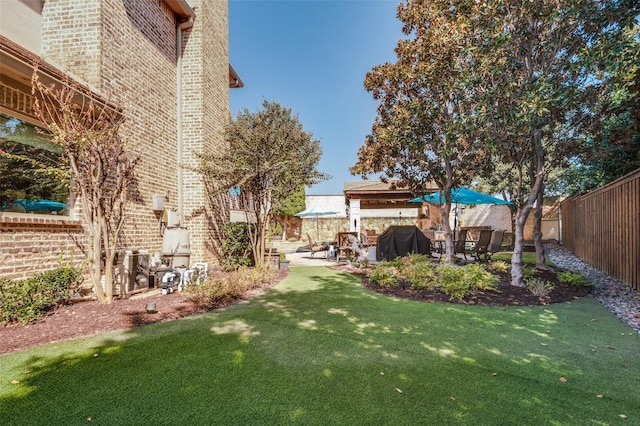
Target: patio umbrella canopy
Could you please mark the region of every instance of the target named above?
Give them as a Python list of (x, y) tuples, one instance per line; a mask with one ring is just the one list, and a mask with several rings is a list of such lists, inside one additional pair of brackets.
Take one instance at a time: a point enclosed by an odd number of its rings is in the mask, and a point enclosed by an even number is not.
[[(514, 203), (501, 199), (466, 188), (451, 189), (451, 199), (452, 203), (469, 205), (488, 204), (494, 204), (505, 205)], [(441, 190), (433, 193), (409, 200), (409, 202), (426, 202), (434, 204), (445, 204), (445, 198)]]
[(295, 214), (295, 216), (300, 217), (306, 217), (330, 215), (338, 213), (338, 212), (323, 207), (315, 206), (308, 209), (306, 209), (300, 212)]
[(13, 201), (13, 205), (14, 204), (22, 206), (27, 213), (45, 213), (58, 212), (63, 210), (68, 207), (67, 204), (54, 201), (50, 200), (43, 199), (38, 201), (34, 201), (27, 199), (19, 199)]
[[(451, 189), (451, 202), (455, 204), (472, 205), (486, 204), (507, 205), (514, 203), (498, 198), (466, 188)], [(445, 204), (445, 198), (441, 190), (420, 197), (409, 200), (409, 202), (426, 202), (434, 204)], [(456, 206), (454, 218), (454, 230), (457, 229), (458, 223), (458, 210)]]
[(322, 216), (332, 215), (338, 213), (338, 212), (330, 209), (318, 206), (314, 206), (304, 210), (300, 212), (295, 214), (296, 217), (314, 217), (316, 221), (316, 239), (318, 239), (318, 224), (317, 217)]

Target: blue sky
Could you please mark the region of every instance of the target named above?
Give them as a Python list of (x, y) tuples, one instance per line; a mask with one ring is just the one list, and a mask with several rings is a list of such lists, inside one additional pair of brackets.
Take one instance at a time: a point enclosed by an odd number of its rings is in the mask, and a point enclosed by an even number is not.
[(243, 80), (245, 87), (231, 90), (231, 111), (233, 116), (245, 109), (254, 112), (261, 108), (263, 100), (276, 101), (296, 113), (304, 128), (322, 143), (323, 155), (318, 168), (333, 178), (307, 189), (308, 194), (341, 194), (344, 182), (359, 180), (360, 176), (352, 176), (347, 169), (357, 161), (357, 151), (369, 133), (375, 117), (377, 104), (363, 86), (365, 74), (378, 64), (395, 61), (395, 48), (397, 40), (402, 37), (400, 21), (395, 17), (398, 0), (326, 0), (322, 1), (304, 0), (279, 1), (269, 0), (229, 0), (229, 34), (230, 62)]

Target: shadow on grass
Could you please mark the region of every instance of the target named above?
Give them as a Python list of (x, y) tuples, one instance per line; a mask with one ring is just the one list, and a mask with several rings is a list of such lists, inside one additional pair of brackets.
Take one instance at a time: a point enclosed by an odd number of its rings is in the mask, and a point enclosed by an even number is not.
[(640, 369), (637, 355), (640, 338), (590, 298), (556, 306), (521, 308), (495, 308), (424, 303), (388, 298), (362, 288), (357, 277), (320, 267), (291, 269), (290, 276), (270, 292), (251, 301), (195, 317), (108, 334), (96, 338), (53, 344), (0, 358), (0, 416), (5, 424), (86, 424), (89, 418), (92, 424), (418, 424), (614, 424), (625, 414), (628, 425), (640, 419), (640, 405), (634, 395)]

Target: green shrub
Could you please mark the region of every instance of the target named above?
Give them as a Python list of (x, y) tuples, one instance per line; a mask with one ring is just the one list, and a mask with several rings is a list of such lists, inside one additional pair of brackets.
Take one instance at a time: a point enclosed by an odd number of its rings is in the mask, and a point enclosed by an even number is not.
[(240, 298), (249, 291), (271, 283), (277, 276), (276, 270), (267, 266), (259, 268), (252, 268), (242, 267), (225, 275), (216, 277), (210, 276), (202, 283), (196, 286), (190, 286), (185, 289), (188, 298), (193, 302), (199, 306), (209, 309), (224, 305)]
[(500, 260), (494, 260), (489, 263), (489, 269), (493, 270), (497, 272), (506, 272), (509, 270), (510, 266), (507, 262)]
[(579, 273), (572, 271), (563, 271), (557, 274), (557, 278), (560, 282), (571, 285), (581, 287), (591, 285), (588, 279)]
[(545, 297), (554, 289), (554, 285), (547, 281), (543, 280), (539, 278), (531, 278), (524, 281), (527, 288), (530, 292), (536, 296), (541, 297)]
[(278, 274), (276, 269), (273, 268), (269, 265), (263, 265), (262, 267), (242, 268), (228, 275), (229, 279), (237, 281), (243, 289), (244, 288), (250, 289), (265, 284), (272, 283), (276, 278)]
[(464, 279), (469, 282), (472, 291), (479, 290), (487, 290), (496, 289), (498, 278), (486, 270), (479, 264), (471, 264), (463, 267), (465, 272)]
[(487, 290), (488, 289), (495, 289), (498, 279), (479, 264), (473, 264), (464, 266), (460, 266), (448, 264), (442, 264), (435, 269), (438, 275), (437, 283), (440, 289), (452, 299), (459, 300), (479, 289)]
[(190, 286), (185, 288), (188, 299), (197, 305), (207, 308), (213, 308), (233, 299), (233, 295), (236, 290), (230, 292), (228, 280), (221, 277), (208, 277), (206, 281), (197, 286)]
[(383, 287), (392, 287), (398, 285), (399, 281), (399, 270), (397, 266), (394, 265), (398, 262), (391, 261), (389, 262), (383, 261), (373, 267), (368, 277), (370, 283), (376, 284)]
[(254, 226), (244, 223), (231, 223), (224, 227), (225, 236), (222, 240), (222, 248), (223, 258), (221, 262), (221, 267), (226, 271), (236, 270), (241, 267), (253, 266), (254, 263), (251, 240), (249, 234), (249, 226)]
[(478, 289), (491, 290), (497, 288), (498, 278), (486, 270), (479, 264), (472, 264), (463, 267), (449, 264), (441, 264), (435, 267), (430, 257), (417, 254), (410, 255), (390, 261), (384, 261), (373, 267), (368, 277), (370, 282), (383, 287), (392, 287), (398, 285), (402, 279), (406, 279), (412, 289), (434, 290), (439, 289), (453, 299), (459, 300)]
[(536, 272), (535, 268), (534, 268), (524, 265), (522, 268), (522, 272), (523, 280), (526, 281), (535, 277)]
[(78, 269), (68, 266), (64, 266), (56, 269), (38, 274), (24, 280), (16, 280), (0, 279), (0, 322), (6, 323), (15, 322), (29, 323), (42, 317), (48, 311), (69, 302), (72, 294), (76, 292), (81, 282), (82, 276)]
[(434, 264), (428, 256), (417, 254), (411, 254), (402, 259), (400, 273), (406, 278), (412, 288), (417, 289), (434, 290), (437, 286), (436, 277)]
[(438, 287), (448, 296), (452, 299), (459, 300), (463, 299), (465, 295), (471, 292), (472, 288), (470, 287), (470, 283), (465, 280), (465, 272), (463, 267), (451, 264), (444, 263), (435, 268), (438, 275)]

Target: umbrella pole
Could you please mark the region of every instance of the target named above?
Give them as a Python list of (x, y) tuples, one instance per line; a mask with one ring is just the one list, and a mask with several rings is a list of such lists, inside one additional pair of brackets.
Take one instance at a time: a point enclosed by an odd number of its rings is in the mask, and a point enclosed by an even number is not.
[(455, 240), (457, 228), (458, 226), (458, 203), (456, 203), (455, 207), (454, 222), (454, 226), (453, 239)]

